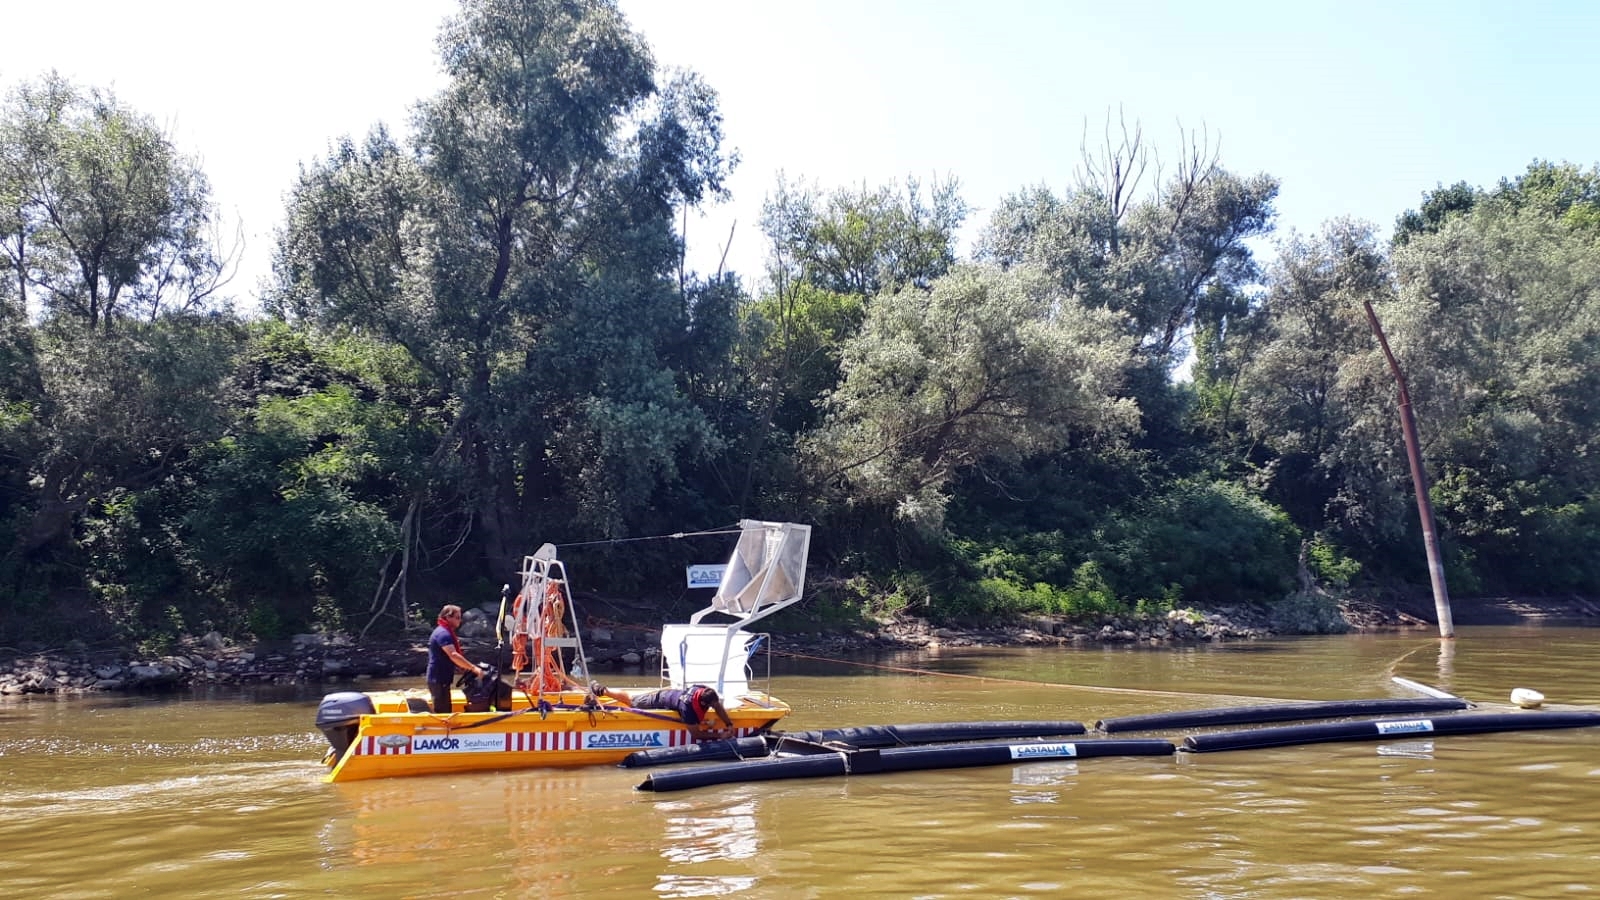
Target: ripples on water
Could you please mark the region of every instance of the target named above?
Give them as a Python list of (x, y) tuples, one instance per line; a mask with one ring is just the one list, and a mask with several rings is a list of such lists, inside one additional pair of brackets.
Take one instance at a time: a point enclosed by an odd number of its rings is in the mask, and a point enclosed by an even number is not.
[[(884, 896), (1181, 896), (1185, 897), (1560, 896), (1600, 891), (1595, 862), (1600, 840), (1590, 811), (1600, 804), (1600, 729), (1335, 744), (1159, 758), (1055, 760), (1017, 766), (724, 786), (666, 795), (634, 792), (640, 773), (606, 768), (321, 784), (323, 740), (310, 729), (316, 698), (257, 704), (238, 697), (201, 702), (11, 704), (0, 706), (0, 874), (7, 896), (93, 898), (148, 897), (455, 896), (779, 897)], [(1248, 652), (1011, 651), (929, 655), (915, 664), (991, 678), (951, 680), (833, 666), (784, 674), (773, 688), (798, 708), (793, 727), (986, 718), (1095, 718), (1220, 704), (1215, 694), (1320, 698), (1397, 695), (1387, 680), (1394, 673), (1499, 703), (1514, 685), (1540, 688), (1555, 702), (1600, 706), (1591, 670), (1600, 630), (1504, 631), (1465, 633), (1449, 652), (1416, 637), (1342, 638), (1251, 644)], [(1170, 692), (1152, 696), (1095, 693), (1094, 684)]]

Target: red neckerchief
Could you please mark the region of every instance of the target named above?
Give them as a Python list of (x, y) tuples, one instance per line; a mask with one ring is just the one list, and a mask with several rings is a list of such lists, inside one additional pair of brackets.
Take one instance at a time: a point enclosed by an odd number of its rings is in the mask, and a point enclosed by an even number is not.
[(446, 628), (450, 635), (455, 649), (458, 653), (462, 652), (460, 641), (456, 634), (454, 627), (450, 625), (449, 621), (441, 615), (437, 620), (437, 624)]

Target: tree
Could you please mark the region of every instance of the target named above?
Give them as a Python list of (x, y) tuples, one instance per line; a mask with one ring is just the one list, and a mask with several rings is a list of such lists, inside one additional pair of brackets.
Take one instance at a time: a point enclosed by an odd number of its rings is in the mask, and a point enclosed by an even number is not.
[(238, 339), (223, 316), (205, 315), (223, 281), (224, 261), (215, 246), (207, 181), (195, 162), (180, 154), (148, 118), (122, 105), (110, 92), (80, 88), (53, 74), (14, 89), (0, 111), (0, 319), (6, 365), (3, 436), (15, 468), (7, 475), (28, 485), (10, 504), (17, 537), (11, 552), (36, 562), (67, 544), (83, 513), (116, 491), (136, 490), (158, 481), (219, 428), (222, 417), (215, 390)]
[(1434, 191), (1424, 193), (1420, 210), (1408, 210), (1397, 219), (1393, 241), (1396, 246), (1403, 246), (1416, 235), (1436, 232), (1453, 216), (1470, 211), (1482, 197), (1482, 192), (1462, 181), (1448, 187), (1440, 186)]
[(1591, 229), (1600, 224), (1600, 166), (1591, 167), (1587, 173), (1575, 164), (1535, 160), (1525, 173), (1513, 179), (1502, 179), (1489, 196), (1518, 210), (1531, 209), (1553, 218), (1564, 219), (1570, 224)]
[[(1345, 379), (1354, 359), (1371, 351), (1371, 338), (1361, 314), (1363, 300), (1382, 301), (1392, 296), (1387, 258), (1370, 224), (1336, 219), (1311, 238), (1293, 235), (1280, 246), (1277, 261), (1270, 267), (1260, 315), (1267, 325), (1252, 347), (1239, 379), (1240, 409), (1248, 436), (1271, 453), (1274, 496), (1300, 521), (1318, 530), (1344, 475), (1336, 452), (1355, 416)], [(1394, 435), (1392, 429), (1384, 428), (1384, 438)]]
[(33, 303), (45, 314), (73, 317), (92, 329), (108, 330), (120, 318), (151, 320), (163, 312), (197, 312), (214, 303), (216, 291), (225, 284), (225, 259), (218, 251), (215, 210), (209, 199), (209, 184), (195, 161), (180, 154), (149, 118), (123, 106), (109, 91), (79, 88), (53, 74), (14, 89), (0, 114), (0, 248), (7, 266), (10, 301), (25, 310)]
[[(1394, 255), (1401, 290), (1395, 308), (1384, 316), (1397, 349), (1406, 359), (1429, 456), (1436, 469), (1434, 498), (1442, 523), (1482, 560), (1481, 573), (1525, 572), (1523, 560), (1539, 556), (1538, 522), (1553, 511), (1589, 498), (1600, 484), (1600, 471), (1589, 448), (1600, 429), (1600, 377), (1591, 361), (1600, 340), (1600, 233), (1569, 213), (1583, 202), (1581, 192), (1504, 190), (1428, 235), (1415, 237)], [(1548, 167), (1536, 166), (1522, 184), (1554, 186)]]
[(1163, 181), (1158, 166), (1151, 194), (1140, 193), (1150, 163), (1140, 130), (1123, 128), (1120, 140), (1109, 136), (1098, 156), (1085, 149), (1075, 185), (1059, 198), (1045, 186), (1030, 188), (1007, 198), (997, 207), (979, 241), (976, 257), (1005, 267), (1033, 264), (1053, 276), (1062, 288), (1089, 305), (1123, 313), (1130, 334), (1139, 339), (1139, 354), (1166, 373), (1182, 359), (1184, 338), (1192, 328), (1203, 298), (1216, 287), (1232, 291), (1250, 282), (1257, 274), (1247, 240), (1268, 231), (1279, 183), (1265, 174), (1242, 178), (1224, 170), (1206, 142), (1186, 139), (1173, 173)]
[(28, 406), (34, 425), (28, 467), (34, 487), (31, 516), (16, 548), (24, 556), (36, 554), (69, 539), (80, 516), (114, 492), (148, 488), (168, 476), (196, 448), (218, 437), (228, 419), (220, 387), (241, 337), (227, 321), (174, 315), (149, 323), (127, 323), (111, 335), (59, 328), (38, 334), (37, 367), (40, 391)]
[(808, 444), (809, 468), (820, 482), (848, 486), (848, 496), (893, 506), (900, 517), (926, 525), (938, 524), (944, 512), (945, 489), (960, 472), (992, 460), (1009, 461), (1060, 450), (1073, 440), (1118, 439), (1135, 423), (1136, 408), (1117, 393), (1128, 361), (1129, 344), (1117, 314), (1083, 307), (1036, 270), (963, 266), (933, 283), (929, 290), (907, 288), (875, 298), (861, 333), (844, 347), (842, 384), (828, 399), (828, 420)]
[(716, 467), (742, 515), (752, 497), (767, 489), (776, 493), (804, 491), (796, 476), (794, 450), (798, 438), (819, 424), (821, 399), (838, 386), (840, 347), (859, 332), (866, 307), (880, 294), (905, 287), (925, 288), (954, 265), (956, 234), (968, 211), (955, 180), (936, 181), (926, 199), (916, 178), (872, 188), (841, 188), (827, 194), (803, 183), (793, 184), (780, 175), (778, 185), (763, 206), (762, 227), (771, 243), (764, 294), (742, 307), (743, 338), (734, 361), (743, 378), (740, 387), (743, 411), (739, 425), (728, 428), (723, 462)]
[(306, 169), (295, 189), (276, 264), (279, 284), (271, 305), (278, 314), (322, 327), (347, 326), (405, 347), (455, 411), (440, 450), (457, 456), (476, 536), (492, 567), (509, 571), (534, 528), (616, 534), (649, 508), (653, 492), (678, 478), (680, 463), (713, 449), (717, 438), (685, 393), (690, 381), (672, 366), (692, 329), (708, 327), (716, 302), (694, 310), (686, 281), (676, 276), (682, 246), (671, 228), (677, 209), (719, 194), (727, 171), (715, 94), (691, 73), (659, 84), (648, 51), (612, 3), (604, 0), (468, 0), (439, 38), (448, 85), (416, 109), (414, 144), (407, 149), (380, 128), (359, 148), (346, 139), (327, 159)]
[(908, 285), (925, 288), (954, 265), (956, 234), (969, 212), (954, 178), (933, 183), (928, 199), (924, 199), (918, 179), (908, 178), (903, 190), (894, 182), (876, 188), (838, 189), (824, 197), (818, 189), (801, 184), (791, 185), (781, 175), (775, 192), (763, 205), (762, 228), (772, 245), (768, 275), (780, 293), (784, 285), (808, 284), (835, 293), (867, 297)]

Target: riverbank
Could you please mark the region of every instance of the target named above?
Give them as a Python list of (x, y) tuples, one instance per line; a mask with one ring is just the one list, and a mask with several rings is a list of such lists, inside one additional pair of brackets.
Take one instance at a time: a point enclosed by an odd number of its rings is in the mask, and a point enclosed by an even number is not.
[[(298, 635), (288, 641), (240, 645), (213, 634), (185, 640), (171, 653), (148, 657), (126, 649), (0, 647), (0, 697), (77, 695), (98, 692), (157, 692), (209, 684), (359, 684), (379, 678), (421, 678), (426, 666), (425, 634), (406, 640), (358, 642), (344, 635)], [(1091, 646), (1099, 644), (1157, 647), (1228, 641), (1247, 641), (1296, 632), (1270, 610), (1252, 606), (1228, 606), (1210, 610), (1176, 610), (1158, 618), (1113, 617), (1092, 624), (1036, 615), (994, 627), (947, 627), (904, 616), (864, 629), (783, 632), (778, 652), (814, 656), (885, 650), (985, 646)], [(1451, 601), (1457, 626), (1518, 624), (1537, 622), (1600, 625), (1600, 602), (1577, 598), (1470, 598)], [(654, 674), (659, 668), (659, 626), (610, 621), (587, 630), (584, 638), (592, 672), (630, 675)], [(1357, 631), (1434, 630), (1431, 605), (1345, 601), (1338, 611), (1348, 629)], [(473, 660), (494, 661), (498, 655), (491, 632), (480, 626), (462, 631), (464, 650)]]

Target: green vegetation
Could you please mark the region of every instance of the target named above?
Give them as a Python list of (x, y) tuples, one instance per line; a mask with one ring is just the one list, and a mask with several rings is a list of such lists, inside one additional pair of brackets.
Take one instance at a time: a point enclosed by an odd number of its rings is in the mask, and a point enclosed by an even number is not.
[[(275, 279), (250, 318), (234, 313), (219, 290), (227, 266), (204, 173), (144, 116), (108, 94), (48, 75), (10, 90), (0, 110), (0, 641), (71, 636), (161, 648), (203, 629), (271, 639), (310, 629), (398, 632), (440, 601), (487, 602), (534, 545), (666, 533), (753, 517), (815, 522), (816, 615), (839, 624), (909, 613), (944, 619), (1152, 614), (1235, 601), (1265, 604), (1290, 628), (1329, 631), (1338, 595), (1427, 585), (1391, 381), (1361, 312), (1371, 302), (1409, 376), (1452, 586), (1457, 592), (1600, 593), (1600, 170), (1543, 161), (1486, 189), (1458, 183), (1425, 196), (1385, 243), (1370, 223), (1329, 221), (1318, 234), (1281, 236), (1268, 260), (1251, 239), (1271, 235), (1276, 179), (1232, 173), (1191, 137), (1159, 182), (1138, 129), (1084, 156), (1068, 189), (1025, 188), (993, 205), (970, 259), (957, 253), (957, 233), (972, 212), (955, 181), (830, 190), (780, 179), (762, 216), (772, 255), (763, 274), (682, 270), (682, 211), (720, 195), (731, 165), (715, 91), (693, 74), (664, 75), (612, 3), (595, 0), (467, 0), (440, 40), (446, 87), (420, 102), (406, 141), (379, 125), (302, 168), (275, 251)], [(644, 555), (587, 549), (581, 575), (590, 590), (671, 597), (654, 578), (700, 549), (639, 544)], [(1193, 347), (1192, 382), (1172, 378)]]

